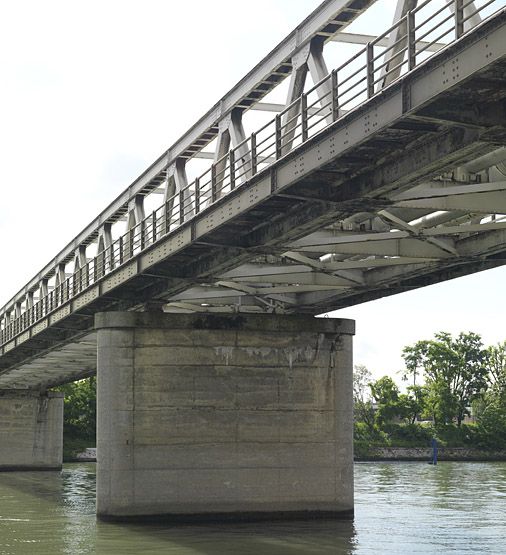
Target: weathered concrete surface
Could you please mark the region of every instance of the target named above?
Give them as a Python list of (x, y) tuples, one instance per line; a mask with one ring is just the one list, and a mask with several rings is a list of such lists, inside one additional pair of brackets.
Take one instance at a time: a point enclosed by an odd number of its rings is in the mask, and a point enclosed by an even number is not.
[(36, 470), (61, 469), (62, 464), (63, 438), (63, 394), (52, 392), (40, 396), (39, 392), (15, 390), (5, 390), (0, 392), (0, 470)]
[(289, 516), (312, 514), (350, 516), (353, 510), (352, 340), (354, 321), (338, 319), (317, 319), (305, 316), (251, 315), (231, 316), (117, 312), (97, 314), (98, 346), (97, 513), (104, 518), (158, 515), (212, 517), (257, 518), (267, 514)]

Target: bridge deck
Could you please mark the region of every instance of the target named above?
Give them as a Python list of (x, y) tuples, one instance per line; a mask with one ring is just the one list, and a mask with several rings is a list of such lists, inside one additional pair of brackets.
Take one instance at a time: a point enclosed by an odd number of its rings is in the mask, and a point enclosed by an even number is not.
[[(168, 310), (185, 311), (262, 309), (315, 314), (501, 265), (506, 261), (505, 180), (454, 182), (457, 172), (506, 145), (506, 12), (505, 8), (385, 88), (348, 113), (333, 112), (335, 120), (285, 153), (291, 131), (304, 133), (304, 118), (273, 143), (277, 160), (259, 168), (235, 187), (229, 176), (222, 198), (210, 189), (213, 202), (191, 215), (182, 192), (159, 220), (169, 232), (155, 236), (157, 216), (138, 225), (119, 245), (123, 249), (114, 267), (109, 259), (109, 272), (77, 272), (67, 286), (67, 294), (36, 318), (19, 319), (17, 327), (3, 330), (0, 363), (0, 388), (48, 386), (94, 372), (93, 314), (105, 310), (137, 308), (149, 303), (165, 303)], [(178, 212), (178, 225), (166, 224)], [(273, 123), (279, 127), (283, 122), (280, 116)], [(215, 172), (213, 185), (221, 183)], [(320, 87), (335, 79), (332, 74)]]

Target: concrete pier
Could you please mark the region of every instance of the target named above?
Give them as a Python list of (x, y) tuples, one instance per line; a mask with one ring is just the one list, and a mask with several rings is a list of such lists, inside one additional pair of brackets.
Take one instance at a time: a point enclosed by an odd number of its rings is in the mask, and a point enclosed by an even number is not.
[(63, 393), (50, 392), (42, 395), (38, 392), (21, 390), (1, 390), (0, 395), (0, 471), (9, 470), (42, 470), (61, 469), (62, 465), (63, 441)]
[(113, 312), (96, 315), (98, 338), (97, 512), (99, 517), (114, 519), (162, 516), (185, 520), (200, 519), (324, 516), (351, 517), (353, 509), (352, 337), (355, 323), (351, 320), (272, 315), (196, 315), (156, 313)]

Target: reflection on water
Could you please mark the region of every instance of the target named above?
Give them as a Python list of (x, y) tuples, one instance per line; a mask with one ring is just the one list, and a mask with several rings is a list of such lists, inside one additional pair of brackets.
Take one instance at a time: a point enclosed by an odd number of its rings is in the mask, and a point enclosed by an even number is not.
[(367, 463), (356, 465), (356, 516), (354, 522), (319, 521), (187, 526), (115, 524), (97, 522), (95, 518), (95, 467), (91, 464), (66, 465), (62, 472), (0, 473), (0, 555), (118, 554), (237, 555), (399, 554), (473, 553), (502, 554), (506, 552), (506, 463), (441, 463), (435, 467), (422, 463)]
[(447, 463), (443, 462), (436, 467), (423, 463), (365, 464), (356, 466), (356, 495), (357, 507), (355, 523), (357, 536), (356, 553), (399, 553), (428, 554), (445, 553), (502, 554), (506, 552), (506, 463)]
[[(345, 554), (353, 552), (351, 546), (351, 539), (354, 525), (350, 522), (313, 521), (296, 523), (260, 523), (246, 525), (198, 526), (172, 528), (157, 526), (127, 526), (99, 524), (97, 536), (97, 553), (129, 554), (145, 553), (150, 555), (159, 553), (188, 555), (192, 554), (221, 555), (276, 555)], [(120, 536), (123, 540), (118, 543)]]

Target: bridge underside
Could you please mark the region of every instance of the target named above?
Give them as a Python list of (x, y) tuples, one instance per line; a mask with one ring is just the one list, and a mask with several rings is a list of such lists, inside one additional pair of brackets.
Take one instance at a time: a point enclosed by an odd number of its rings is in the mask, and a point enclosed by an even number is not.
[(98, 311), (162, 307), (167, 312), (263, 312), (316, 314), (427, 285), (504, 264), (506, 260), (506, 170), (500, 160), (506, 157), (506, 66), (504, 37), (506, 16), (503, 12), (463, 37), (306, 142), (138, 254), (6, 345), (0, 358), (0, 388), (45, 387), (94, 372), (93, 316)]
[(68, 341), (56, 342), (54, 347), (50, 348), (22, 364), (16, 366), (7, 373), (0, 376), (0, 390), (19, 389), (39, 390), (43, 391), (51, 387), (95, 375), (97, 367), (97, 352), (96, 333), (92, 330), (78, 336), (72, 336)]

